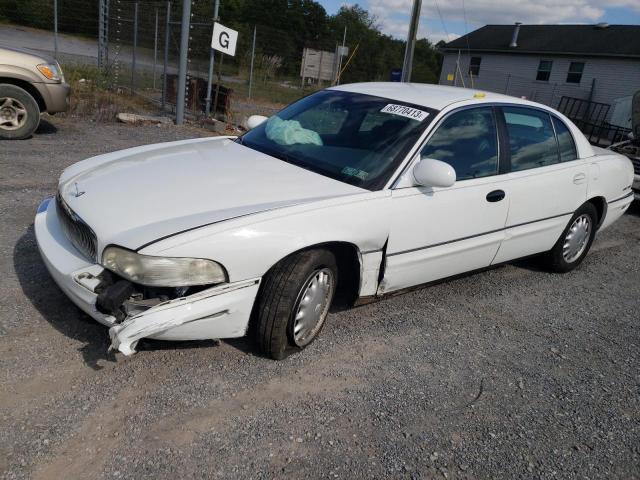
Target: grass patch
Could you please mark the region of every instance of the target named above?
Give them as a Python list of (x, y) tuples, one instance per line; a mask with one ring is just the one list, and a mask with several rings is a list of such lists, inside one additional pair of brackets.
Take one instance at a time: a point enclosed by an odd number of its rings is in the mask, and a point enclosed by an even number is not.
[(92, 120), (96, 122), (106, 122), (115, 121), (117, 113), (126, 112), (144, 114), (158, 114), (158, 108), (151, 102), (140, 96), (130, 94), (126, 89), (107, 89), (109, 83), (97, 67), (88, 65), (81, 65), (67, 64), (62, 66), (66, 81), (71, 85), (72, 90), (69, 109), (66, 115), (72, 117), (78, 117)]

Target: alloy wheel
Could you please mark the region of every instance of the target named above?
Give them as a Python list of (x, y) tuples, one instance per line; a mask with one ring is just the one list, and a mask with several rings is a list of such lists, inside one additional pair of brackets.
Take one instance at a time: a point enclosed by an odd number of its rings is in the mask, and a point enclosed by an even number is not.
[(28, 114), (26, 108), (21, 102), (14, 98), (8, 97), (0, 97), (0, 128), (6, 130), (16, 130), (22, 127), (26, 123)]

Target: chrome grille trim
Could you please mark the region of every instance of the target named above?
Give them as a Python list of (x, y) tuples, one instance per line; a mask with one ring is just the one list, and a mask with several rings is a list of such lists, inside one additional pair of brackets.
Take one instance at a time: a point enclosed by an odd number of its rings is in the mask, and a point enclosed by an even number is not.
[(56, 204), (62, 229), (65, 235), (76, 249), (83, 255), (93, 261), (97, 261), (97, 238), (93, 230), (66, 204), (59, 192), (56, 196)]
[(634, 168), (634, 172), (636, 175), (640, 175), (640, 157), (631, 157), (632, 156), (629, 157), (632, 163)]

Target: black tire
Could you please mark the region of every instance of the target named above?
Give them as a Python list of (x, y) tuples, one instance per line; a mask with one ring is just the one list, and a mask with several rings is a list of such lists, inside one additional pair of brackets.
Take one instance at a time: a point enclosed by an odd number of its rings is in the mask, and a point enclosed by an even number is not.
[[(598, 220), (597, 210), (592, 203), (585, 203), (576, 211), (569, 222), (554, 246), (546, 255), (546, 261), (547, 265), (551, 271), (559, 273), (566, 273), (576, 268), (584, 259), (589, 251), (594, 239), (597, 228)], [(584, 248), (575, 259), (568, 261), (564, 254), (565, 244), (569, 231), (579, 217), (587, 216), (590, 223), (590, 227), (588, 239)]]
[[(287, 257), (274, 266), (264, 277), (254, 312), (253, 327), (254, 338), (260, 351), (273, 359), (280, 360), (295, 352), (303, 349), (315, 340), (324, 326), (328, 309), (334, 296), (338, 278), (336, 260), (332, 252), (322, 249), (315, 249), (300, 252)], [(295, 318), (302, 296), (313, 276), (319, 272), (331, 272), (332, 278), (330, 284), (326, 307), (320, 315), (322, 319), (317, 323), (317, 328), (302, 347), (295, 342), (294, 335)]]
[[(0, 139), (24, 139), (30, 137), (37, 128), (40, 122), (40, 112), (39, 107), (36, 101), (28, 92), (21, 88), (10, 84), (0, 84)], [(3, 117), (3, 113), (7, 115), (17, 112), (23, 110), (27, 113), (20, 113), (18, 118), (19, 126), (13, 126), (9, 124), (8, 116)]]

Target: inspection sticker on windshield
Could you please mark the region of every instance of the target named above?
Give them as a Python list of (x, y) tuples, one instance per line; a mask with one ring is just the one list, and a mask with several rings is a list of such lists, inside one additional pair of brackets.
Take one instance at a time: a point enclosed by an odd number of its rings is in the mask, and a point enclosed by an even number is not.
[(421, 110), (401, 105), (393, 104), (388, 104), (379, 112), (393, 114), (416, 120), (420, 122), (428, 117), (429, 113)]

